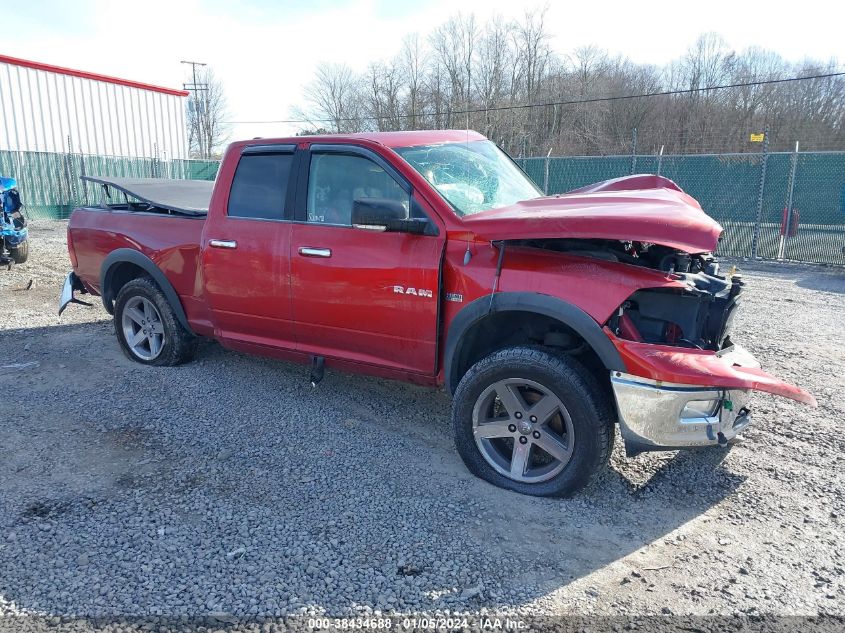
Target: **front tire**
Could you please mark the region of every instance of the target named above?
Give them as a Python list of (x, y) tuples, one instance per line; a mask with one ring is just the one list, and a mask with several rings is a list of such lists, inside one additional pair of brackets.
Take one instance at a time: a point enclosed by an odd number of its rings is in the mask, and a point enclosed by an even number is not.
[(151, 278), (143, 277), (131, 280), (121, 288), (115, 301), (114, 316), (114, 325), (117, 338), (124, 353), (129, 359), (143, 364), (157, 366), (175, 366), (193, 359), (198, 339), (183, 327), (158, 285)]
[(515, 347), (498, 351), (475, 364), (460, 381), (453, 403), (453, 427), (457, 449), (467, 467), (472, 473), (497, 486), (525, 494), (539, 496), (569, 496), (590, 484), (607, 464), (614, 436), (613, 412), (610, 404), (594, 377), (573, 358), (558, 355), (546, 348)]

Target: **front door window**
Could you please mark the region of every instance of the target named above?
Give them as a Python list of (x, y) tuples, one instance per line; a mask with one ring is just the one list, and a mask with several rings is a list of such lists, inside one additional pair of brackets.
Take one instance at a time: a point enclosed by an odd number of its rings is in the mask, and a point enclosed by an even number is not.
[(307, 218), (309, 222), (339, 225), (351, 225), (352, 208), (355, 200), (363, 198), (376, 198), (393, 200), (402, 203), (407, 212), (410, 207), (410, 195), (381, 167), (373, 161), (360, 156), (331, 153), (322, 154), (316, 153), (311, 157), (307, 198)]

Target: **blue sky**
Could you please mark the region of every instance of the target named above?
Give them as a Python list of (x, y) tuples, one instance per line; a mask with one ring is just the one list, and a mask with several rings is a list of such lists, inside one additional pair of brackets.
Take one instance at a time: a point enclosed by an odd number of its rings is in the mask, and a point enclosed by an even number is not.
[[(319, 61), (344, 62), (360, 70), (371, 60), (393, 56), (406, 33), (425, 34), (460, 9), (483, 20), (497, 12), (507, 18), (519, 17), (526, 8), (543, 6), (544, 2), (520, 2), (513, 0), (358, 0), (312, 0), (308, 2), (256, 0), (235, 3), (230, 0), (147, 0), (138, 3), (109, 0), (34, 0), (24, 3), (14, 0), (0, 0), (3, 33), (0, 37), (0, 53), (179, 88), (186, 77), (186, 68), (178, 63), (185, 58), (210, 63), (226, 87), (232, 121), (264, 121), (288, 118), (292, 107), (300, 103), (302, 91)], [(841, 2), (806, 0), (788, 9), (772, 2), (733, 0), (639, 2), (607, 0), (600, 2), (548, 2), (547, 22), (556, 50), (563, 52), (591, 43), (641, 62), (661, 64), (678, 57), (701, 32), (718, 31), (737, 50), (755, 45), (775, 50), (791, 60), (811, 56), (826, 61), (835, 55), (845, 64), (845, 44), (840, 31), (845, 11)], [(233, 138), (287, 134), (291, 126), (261, 123), (233, 126)]]

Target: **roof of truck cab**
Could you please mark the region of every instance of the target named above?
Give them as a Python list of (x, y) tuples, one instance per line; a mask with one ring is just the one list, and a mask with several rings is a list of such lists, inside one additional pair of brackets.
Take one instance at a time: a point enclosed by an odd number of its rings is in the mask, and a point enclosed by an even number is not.
[(409, 131), (368, 132), (349, 134), (334, 134), (312, 135), (285, 138), (263, 139), (255, 139), (246, 143), (251, 144), (256, 141), (269, 144), (282, 143), (296, 143), (304, 141), (311, 143), (325, 143), (354, 140), (365, 140), (377, 143), (392, 148), (440, 144), (445, 143), (487, 140), (484, 136), (472, 130), (419, 130)]

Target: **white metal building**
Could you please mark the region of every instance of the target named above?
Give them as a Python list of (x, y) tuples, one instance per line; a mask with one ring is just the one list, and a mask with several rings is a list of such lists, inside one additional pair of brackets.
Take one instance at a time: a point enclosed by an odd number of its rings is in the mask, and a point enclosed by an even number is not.
[(11, 150), (89, 154), (170, 159), (188, 158), (185, 113), (186, 91), (167, 88), (0, 55), (0, 150)]

